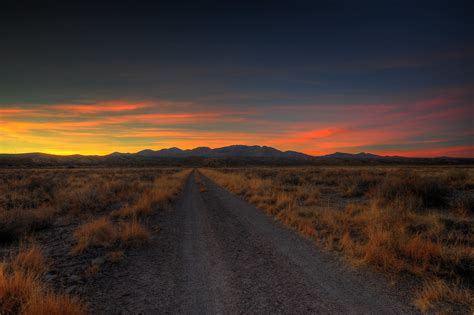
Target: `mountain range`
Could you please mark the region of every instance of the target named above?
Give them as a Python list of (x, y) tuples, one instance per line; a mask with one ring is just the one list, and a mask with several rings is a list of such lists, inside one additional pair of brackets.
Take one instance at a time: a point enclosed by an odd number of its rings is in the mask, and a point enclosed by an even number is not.
[(56, 155), (41, 153), (0, 154), (0, 166), (14, 167), (19, 165), (28, 166), (41, 165), (45, 166), (62, 165), (152, 165), (198, 164), (215, 163), (219, 165), (274, 164), (282, 165), (289, 164), (339, 164), (343, 163), (370, 164), (393, 164), (398, 163), (411, 164), (474, 164), (474, 158), (439, 157), (433, 158), (418, 158), (395, 156), (382, 156), (363, 152), (355, 154), (339, 152), (321, 156), (314, 156), (294, 151), (283, 151), (267, 146), (233, 145), (219, 148), (199, 147), (192, 149), (171, 148), (156, 150), (147, 149), (134, 153), (127, 153), (115, 152), (104, 156), (92, 155)]
[(311, 158), (312, 156), (303, 153), (292, 151), (283, 151), (267, 146), (259, 146), (234, 145), (212, 149), (208, 147), (199, 147), (192, 149), (183, 150), (175, 147), (155, 151), (148, 149), (140, 151), (136, 153), (125, 153), (115, 152), (109, 155), (116, 157), (123, 156), (154, 157), (263, 157), (286, 158)]

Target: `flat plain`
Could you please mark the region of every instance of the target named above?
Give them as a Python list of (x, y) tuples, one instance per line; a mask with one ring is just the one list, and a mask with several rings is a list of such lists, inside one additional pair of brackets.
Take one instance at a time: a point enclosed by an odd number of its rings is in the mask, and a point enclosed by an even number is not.
[(166, 313), (413, 313), (421, 312), (468, 313), (473, 312), (474, 212), (474, 170), (470, 167), (439, 166), (339, 167), (268, 167), (201, 169), (161, 168), (17, 169), (0, 171), (0, 254), (3, 259), (0, 271), (0, 312), (5, 314)]

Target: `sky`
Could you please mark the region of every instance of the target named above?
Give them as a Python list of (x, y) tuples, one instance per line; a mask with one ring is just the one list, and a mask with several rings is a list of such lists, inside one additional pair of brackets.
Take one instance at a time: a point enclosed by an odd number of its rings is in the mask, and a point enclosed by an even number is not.
[(97, 1), (39, 1), (5, 0), (0, 5), (0, 153), (43, 152), (57, 154), (103, 154), (175, 147), (186, 149), (202, 146), (219, 147), (235, 144), (264, 145), (316, 155), (341, 152), (428, 157), (439, 156), (474, 157), (474, 1), (248, 1), (171, 1), (167, 4), (130, 1), (101, 2)]

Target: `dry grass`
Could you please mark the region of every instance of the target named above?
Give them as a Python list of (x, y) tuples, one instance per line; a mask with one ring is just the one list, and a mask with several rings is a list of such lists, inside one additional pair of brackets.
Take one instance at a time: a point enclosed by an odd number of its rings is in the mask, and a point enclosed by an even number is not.
[(424, 312), (435, 309), (440, 313), (450, 314), (451, 313), (460, 313), (467, 310), (472, 314), (474, 311), (473, 307), (474, 303), (472, 292), (459, 286), (450, 286), (444, 281), (439, 279), (431, 282), (428, 282), (418, 294), (415, 301), (416, 305)]
[(151, 232), (136, 220), (132, 220), (134, 221), (122, 223), (118, 231), (118, 238), (122, 246), (127, 247), (137, 247), (142, 246), (148, 242), (151, 236)]
[(47, 207), (41, 207), (37, 209), (19, 209), (8, 211), (0, 211), (0, 243), (5, 242), (9, 242), (20, 239), (29, 233), (29, 232), (43, 228), (49, 227), (56, 212), (55, 209)]
[(72, 315), (80, 315), (87, 314), (86, 307), (82, 305), (78, 299), (67, 295), (60, 295), (49, 292), (45, 293), (39, 292), (35, 292), (28, 300), (23, 309), (21, 313), (27, 315), (65, 315), (63, 314)]
[(86, 314), (86, 308), (78, 300), (67, 295), (56, 294), (42, 284), (41, 280), (41, 276), (46, 270), (46, 265), (37, 245), (32, 245), (29, 247), (23, 246), (18, 255), (10, 262), (4, 262), (0, 264), (0, 314)]
[(154, 209), (164, 206), (179, 192), (183, 180), (190, 171), (177, 169), (164, 169), (130, 169), (118, 170), (114, 169), (76, 170), (6, 170), (0, 171), (0, 243), (10, 243), (38, 230), (51, 227), (58, 216), (72, 216), (86, 219), (92, 216), (124, 208), (118, 216), (123, 217), (144, 216)]
[[(47, 228), (55, 228), (57, 219), (62, 224), (66, 222), (80, 222), (73, 235), (77, 242), (72, 251), (76, 255), (94, 247), (100, 251), (109, 247), (112, 251), (105, 255), (107, 261), (111, 263), (120, 261), (125, 256), (121, 249), (144, 245), (151, 235), (145, 227), (146, 217), (154, 211), (166, 207), (181, 189), (190, 170), (173, 169), (169, 168), (149, 169), (134, 169), (22, 170), (0, 170), (0, 245), (19, 245), (18, 255), (0, 266), (0, 314), (83, 314), (87, 311), (75, 298), (50, 291), (41, 279), (48, 266), (37, 244), (20, 244), (19, 240)], [(95, 273), (100, 270), (99, 266), (93, 265), (85, 271)]]
[(155, 178), (151, 184), (141, 193), (133, 205), (127, 205), (111, 213), (111, 216), (115, 218), (134, 218), (143, 217), (151, 214), (154, 210), (158, 210), (167, 207), (181, 190), (185, 179), (191, 171), (189, 170), (185, 170), (183, 171)]
[(41, 289), (36, 278), (32, 275), (28, 274), (24, 274), (17, 272), (12, 272), (8, 271), (6, 266), (3, 263), (0, 267), (0, 314), (19, 314), (32, 296), (37, 292), (41, 292)]
[(78, 227), (74, 233), (74, 236), (77, 241), (77, 245), (73, 249), (74, 254), (82, 253), (82, 252), (90, 247), (110, 247), (116, 242), (117, 238), (117, 233), (116, 229), (114, 225), (107, 217), (101, 217), (90, 222), (83, 224)]
[[(452, 310), (468, 312), (473, 309), (473, 302), (474, 226), (472, 204), (468, 196), (473, 196), (474, 173), (472, 169), (454, 170), (443, 168), (436, 169), (346, 168), (311, 168), (263, 169), (225, 169), (220, 171), (208, 169), (201, 171), (229, 190), (242, 196), (259, 208), (276, 217), (285, 224), (314, 239), (325, 248), (343, 252), (355, 265), (369, 265), (394, 275), (410, 274), (421, 280), (434, 279), (436, 285), (430, 284), (425, 287), (417, 300), (417, 305), (425, 310), (456, 305)], [(434, 298), (436, 290), (441, 292)], [(462, 289), (459, 283), (464, 283)]]
[(84, 224), (78, 227), (74, 234), (77, 242), (71, 253), (75, 254), (79, 254), (91, 247), (98, 247), (109, 248), (114, 246), (118, 242), (125, 247), (137, 247), (147, 243), (150, 237), (150, 232), (141, 224), (136, 220), (132, 220), (130, 223), (125, 221), (115, 225), (111, 220), (106, 217), (101, 217), (90, 222)]
[(27, 244), (25, 243), (21, 244), (19, 251), (16, 257), (11, 262), (10, 266), (14, 272), (32, 275), (32, 276), (36, 277), (40, 276), (46, 272), (48, 268), (47, 264), (42, 254), (40, 247), (35, 242), (31, 242)]

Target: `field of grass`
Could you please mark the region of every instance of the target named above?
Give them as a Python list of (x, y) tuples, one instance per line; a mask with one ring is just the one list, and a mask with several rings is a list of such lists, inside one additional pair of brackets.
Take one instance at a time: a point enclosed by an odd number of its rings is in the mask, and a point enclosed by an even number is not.
[[(269, 167), (201, 169), (202, 174), (314, 241), (323, 249), (341, 253), (355, 266), (364, 266), (382, 271), (395, 281), (408, 279), (418, 288), (413, 301), (421, 311), (448, 313), (474, 313), (474, 168), (441, 166), (425, 167), (341, 167), (332, 167)], [(127, 253), (135, 248), (146, 246), (152, 235), (161, 229), (150, 222), (151, 216), (168, 207), (181, 189), (190, 170), (175, 168), (147, 168), (121, 169), (106, 168), (102, 169), (60, 169), (0, 170), (0, 262), (0, 314), (83, 314), (87, 312), (87, 306), (65, 281), (46, 281), (52, 269), (67, 265), (70, 260), (81, 265), (80, 277), (93, 277), (110, 264), (119, 263)], [(206, 193), (207, 187), (197, 172), (194, 179), (201, 193)], [(49, 240), (50, 235), (60, 235), (56, 240)]]
[(201, 169), (202, 173), (230, 191), (237, 194), (282, 222), (314, 240), (323, 248), (340, 252), (354, 265), (370, 266), (386, 273), (395, 279), (403, 277), (414, 279), (418, 287), (414, 302), (420, 310), (446, 313), (457, 312), (474, 313), (474, 199), (474, 168), (462, 167), (407, 167), (338, 167)]
[[(4, 259), (0, 266), (0, 314), (83, 314), (87, 312), (87, 306), (72, 294), (63, 292), (65, 288), (58, 286), (54, 288), (44, 280), (50, 265), (55, 264), (55, 258), (45, 257), (43, 251), (55, 253), (48, 242), (40, 243), (35, 241), (36, 237), (50, 230), (54, 231), (65, 225), (67, 234), (59, 236), (64, 238), (65, 254), (61, 259), (84, 261), (83, 276), (92, 276), (100, 270), (101, 266), (93, 263), (94, 256), (104, 256), (109, 263), (120, 261), (126, 251), (146, 244), (152, 232), (159, 228), (148, 225), (147, 216), (168, 206), (181, 189), (190, 170), (172, 169), (167, 168), (147, 169), (111, 169), (5, 170), (0, 171), (0, 259)], [(68, 239), (73, 240), (69, 247)]]

